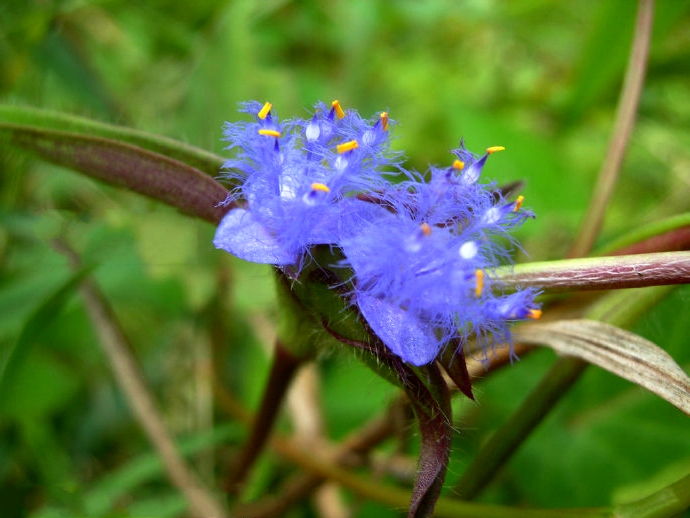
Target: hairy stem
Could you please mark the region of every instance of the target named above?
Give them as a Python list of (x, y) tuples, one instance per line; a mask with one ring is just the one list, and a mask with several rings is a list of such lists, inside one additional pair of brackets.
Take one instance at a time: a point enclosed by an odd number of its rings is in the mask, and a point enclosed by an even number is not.
[(690, 252), (664, 252), (623, 256), (616, 256), (527, 263), (510, 268), (502, 268), (496, 271), (503, 286), (509, 289), (520, 287), (536, 287), (548, 292), (561, 291), (604, 290), (690, 283)]

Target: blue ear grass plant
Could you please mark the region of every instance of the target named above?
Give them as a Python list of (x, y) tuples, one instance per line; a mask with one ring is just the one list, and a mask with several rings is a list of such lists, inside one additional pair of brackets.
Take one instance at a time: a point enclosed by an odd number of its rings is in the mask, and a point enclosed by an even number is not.
[[(603, 250), (591, 251), (628, 142), (642, 86), (651, 29), (653, 1), (640, 0), (634, 39), (612, 138), (592, 204), (567, 260), (513, 264), (513, 253), (521, 247), (512, 232), (535, 217), (519, 194), (485, 179), (484, 167), (502, 147), (493, 145), (476, 155), (461, 141), (444, 166), (432, 166), (424, 173), (406, 168), (403, 155), (390, 147), (395, 121), (384, 111), (368, 119), (336, 102), (316, 104), (308, 118), (280, 119), (271, 104), (252, 101), (240, 106), (246, 120), (224, 125), (230, 160), (163, 137), (74, 117), (15, 106), (0, 106), (0, 132), (14, 148), (25, 149), (48, 161), (148, 196), (215, 226), (214, 246), (246, 261), (272, 266), (277, 296), (274, 353), (257, 412), (249, 412), (226, 387), (222, 368), (213, 373), (215, 407), (246, 428), (245, 440), (220, 434), (214, 440), (222, 462), (210, 477), (197, 477), (189, 461), (181, 455), (131, 350), (125, 328), (69, 239), (52, 241), (76, 271), (31, 317), (3, 361), (0, 372), (0, 404), (4, 419), (13, 402), (29, 348), (80, 283), (84, 308), (124, 397), (160, 459), (165, 473), (190, 516), (283, 516), (327, 480), (414, 517), (624, 517), (678, 516), (690, 507), (690, 476), (681, 458), (675, 482), (648, 482), (648, 495), (597, 507), (570, 509), (529, 508), (530, 495), (519, 493), (517, 508), (473, 502), (591, 363), (654, 393), (686, 414), (690, 414), (690, 379), (665, 350), (626, 329), (669, 293), (669, 285), (690, 283), (690, 215), (682, 214), (637, 228)], [(299, 368), (334, 353), (359, 360), (401, 391), (388, 411), (416, 417), (419, 438), (416, 471), (401, 488), (345, 465), (354, 455), (360, 459), (381, 442), (411, 427), (381, 414), (333, 448), (304, 445), (273, 430), (282, 401)], [(456, 481), (443, 493), (453, 440), (463, 455), (470, 448), (454, 422), (451, 395), (461, 393), (474, 400), (473, 381), (529, 353), (531, 346), (548, 346), (560, 356), (512, 414), (481, 444)], [(94, 500), (102, 500), (99, 515), (118, 511), (93, 485), (81, 495), (45, 492), (47, 504), (31, 515), (84, 514)], [(257, 459), (267, 446), (300, 468), (300, 474), (275, 469), (256, 501), (244, 501), (254, 486), (246, 481)], [(222, 302), (225, 282), (219, 282), (208, 326), (220, 351), (228, 347), (228, 309)], [(39, 433), (49, 420), (32, 421), (21, 408), (20, 428), (28, 430), (32, 446), (52, 445)], [(63, 473), (60, 452), (47, 458), (46, 473)], [(562, 467), (582, 483), (581, 467), (567, 463)], [(595, 290), (587, 299), (553, 293)], [(485, 410), (491, 403), (486, 392), (475, 408)]]
[(369, 121), (334, 101), (329, 109), (319, 102), (312, 118), (279, 122), (270, 103), (247, 102), (242, 108), (255, 120), (225, 125), (225, 136), (238, 156), (226, 162), (227, 179), (236, 185), (225, 202), (234, 204), (219, 225), (213, 244), (245, 260), (276, 265), (299, 282), (302, 267), (317, 261), (311, 251), (316, 245), (328, 245), (342, 252), (341, 260), (332, 255), (332, 264), (311, 265), (324, 269), (333, 268), (349, 270), (348, 298), (386, 347), (403, 361), (418, 367), (433, 362), (448, 342), (464, 343), (471, 335), (490, 348), (492, 340), (510, 344), (509, 323), (541, 315), (533, 288), (505, 294), (492, 271), (510, 259), (511, 231), (534, 215), (522, 207), (523, 197), (507, 202), (494, 183), (480, 183), (482, 169), (489, 155), (504, 148), (491, 146), (480, 158), (469, 152), (461, 142), (451, 167), (432, 167), (427, 176), (401, 168), (399, 154), (390, 152), (390, 128), (393, 124), (385, 111)]
[[(444, 384), (433, 364), (437, 357), (465, 394), (473, 398), (462, 346), (472, 338), (487, 362), (494, 343), (511, 344), (510, 326), (513, 322), (541, 317), (535, 288), (505, 292), (494, 272), (499, 265), (507, 263), (515, 243), (509, 232), (535, 215), (522, 207), (523, 197), (507, 201), (495, 183), (481, 183), (481, 172), (490, 154), (504, 150), (499, 146), (489, 147), (481, 157), (469, 152), (461, 141), (450, 167), (431, 167), (426, 175), (403, 168), (400, 154), (390, 151), (390, 130), (394, 123), (385, 111), (369, 121), (353, 110), (344, 110), (336, 99), (330, 106), (318, 102), (312, 118), (279, 120), (270, 103), (248, 102), (241, 107), (253, 120), (225, 125), (224, 135), (236, 157), (225, 162), (226, 180), (233, 185), (224, 203), (230, 207), (217, 229), (213, 244), (244, 260), (275, 265), (284, 289), (302, 306), (310, 305), (294, 286), (310, 284), (309, 272), (318, 271), (328, 279), (326, 288), (344, 299), (343, 307), (354, 311), (367, 336), (363, 343), (333, 331), (327, 323), (332, 315), (302, 319), (324, 327), (336, 340), (373, 352), (375, 369), (380, 370), (382, 357), (387, 357), (386, 367), (411, 396), (426, 440), (446, 445), (428, 450), (429, 473), (422, 473), (412, 499), (411, 514), (430, 512), (442, 486), (450, 444), (447, 392), (437, 387)], [(304, 336), (278, 337), (276, 358), (253, 432), (236, 464), (227, 489), (236, 493), (268, 437), (282, 393), (305, 355)], [(421, 385), (413, 367), (427, 367), (426, 378), (437, 380), (436, 394)], [(319, 298), (309, 311), (319, 313), (323, 300)], [(315, 331), (299, 325), (301, 335), (310, 335)], [(426, 465), (422, 454), (419, 466)]]

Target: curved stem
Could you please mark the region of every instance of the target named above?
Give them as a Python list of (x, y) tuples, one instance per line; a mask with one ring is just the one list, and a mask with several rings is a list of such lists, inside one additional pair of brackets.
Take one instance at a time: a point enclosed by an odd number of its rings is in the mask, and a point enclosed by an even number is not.
[(572, 386), (585, 370), (587, 363), (577, 358), (565, 357), (559, 359), (521, 405), (483, 447), (455, 486), (454, 491), (462, 500), (470, 500), (477, 496), (492, 479), (501, 466), (505, 463), (561, 398)]
[[(273, 518), (284, 516), (288, 511), (290, 507), (306, 497), (328, 479), (317, 473), (308, 471), (299, 473), (290, 479), (274, 495), (269, 495), (258, 501), (235, 507), (234, 511), (237, 515), (249, 518)], [(351, 435), (336, 447), (331, 457), (336, 464), (343, 464), (354, 455), (362, 455), (389, 437), (393, 432), (393, 421), (390, 414), (374, 419), (362, 428)], [(275, 441), (271, 446), (276, 449)]]
[(643, 85), (651, 36), (654, 4), (654, 0), (639, 0), (635, 31), (624, 82), (618, 103), (615, 125), (607, 153), (600, 169), (597, 184), (578, 237), (568, 255), (570, 257), (583, 257), (589, 253), (600, 230), (607, 205), (613, 192), (634, 123), (637, 109)]
[[(275, 433), (269, 440), (270, 447), (281, 456), (291, 461), (314, 476), (333, 481), (361, 496), (402, 510), (408, 507), (410, 498), (409, 490), (396, 488), (380, 482), (374, 478), (356, 474), (333, 461), (320, 451), (308, 450)], [(462, 502), (442, 496), (436, 503), (434, 515), (439, 517), (514, 518), (614, 517), (610, 508), (574, 509), (523, 509)], [(247, 424), (253, 421), (251, 414), (214, 378), (214, 391), (221, 408), (237, 419)], [(358, 439), (354, 437), (346, 442), (356, 449), (357, 445), (366, 445), (379, 440), (379, 433), (388, 433), (381, 430), (369, 432), (368, 427), (357, 433), (363, 435)], [(273, 508), (269, 505), (266, 509), (266, 516), (272, 516)], [(251, 506), (237, 508), (238, 512), (246, 509), (251, 510)], [(247, 516), (258, 516), (251, 512)], [(372, 423), (375, 428), (381, 425)]]
[(246, 476), (266, 444), (289, 386), (297, 371), (304, 361), (288, 352), (277, 340), (273, 361), (257, 415), (253, 421), (248, 439), (236, 461), (226, 486), (226, 490), (232, 494), (236, 494), (240, 491)]

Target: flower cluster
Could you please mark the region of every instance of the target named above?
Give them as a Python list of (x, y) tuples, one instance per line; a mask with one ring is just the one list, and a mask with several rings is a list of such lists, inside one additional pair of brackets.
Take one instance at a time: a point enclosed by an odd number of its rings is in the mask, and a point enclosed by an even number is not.
[(508, 232), (534, 215), (521, 207), (522, 197), (508, 202), (494, 184), (479, 184), (482, 169), (489, 155), (504, 148), (491, 146), (483, 156), (472, 155), (461, 143), (452, 166), (445, 168), (432, 167), (427, 176), (401, 168), (399, 155), (389, 150), (389, 129), (392, 123), (384, 111), (373, 121), (364, 120), (353, 110), (344, 111), (336, 100), (330, 107), (319, 103), (312, 119), (278, 122), (269, 103), (246, 102), (242, 110), (253, 115), (254, 122), (227, 124), (224, 131), (231, 148), (238, 148), (237, 157), (224, 165), (235, 186), (227, 201), (236, 203), (219, 225), (214, 241), (215, 246), (246, 260), (300, 270), (314, 245), (329, 245), (340, 248), (345, 258), (336, 266), (348, 268), (352, 273), (349, 297), (373, 331), (392, 352), (413, 365), (430, 364), (449, 340), (464, 340), (473, 335), (481, 341), (510, 341), (509, 323), (540, 316), (532, 290), (502, 293), (500, 283), (490, 275), (495, 267), (510, 260), (509, 249), (513, 243)]

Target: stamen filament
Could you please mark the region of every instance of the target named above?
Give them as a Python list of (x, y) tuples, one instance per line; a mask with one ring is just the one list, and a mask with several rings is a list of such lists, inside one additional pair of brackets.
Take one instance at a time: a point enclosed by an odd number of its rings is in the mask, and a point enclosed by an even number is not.
[(488, 154), (493, 154), (493, 153), (505, 150), (505, 147), (503, 146), (492, 146), (486, 149)]
[(257, 132), (261, 135), (276, 137), (277, 138), (281, 136), (281, 134), (279, 131), (268, 129), (261, 129)]
[(266, 102), (258, 114), (259, 119), (263, 120), (266, 118), (272, 107), (272, 105), (270, 102)]
[(337, 145), (336, 147), (338, 154), (342, 154), (348, 151), (358, 148), (358, 144), (357, 140), (353, 140)]
[(332, 106), (338, 118), (341, 119), (345, 116), (345, 113), (340, 104), (338, 100), (334, 100), (332, 103)]
[(475, 270), (475, 296), (480, 297), (483, 291), (484, 283), (484, 271), (479, 269)]

